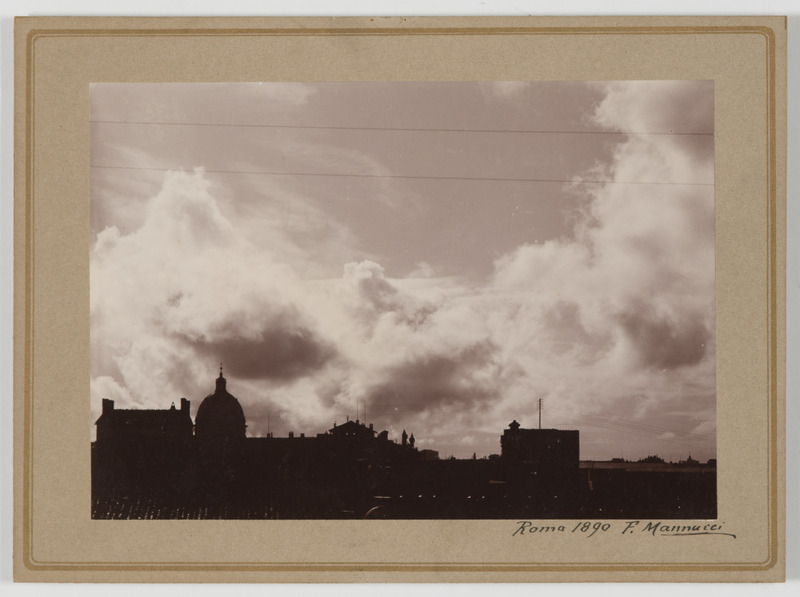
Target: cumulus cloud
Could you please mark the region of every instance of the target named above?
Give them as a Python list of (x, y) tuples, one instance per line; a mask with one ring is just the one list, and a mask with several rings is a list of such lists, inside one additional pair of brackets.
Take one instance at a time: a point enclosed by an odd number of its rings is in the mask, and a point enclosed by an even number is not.
[(646, 133), (680, 133), (676, 135), (663, 135), (657, 142), (661, 147), (671, 146), (680, 150), (671, 154), (669, 158), (677, 161), (702, 159), (703, 174), (712, 174), (706, 170), (713, 159), (713, 144), (703, 137), (713, 132), (714, 113), (713, 92), (713, 81), (638, 81), (634, 82), (617, 82), (600, 84), (606, 93), (592, 117), (593, 123), (606, 128), (634, 134), (629, 141), (635, 141), (635, 135)]
[[(575, 217), (574, 236), (544, 243), (524, 245), (497, 260), (494, 287), (512, 293), (527, 292), (531, 302), (515, 316), (517, 342), (526, 346), (530, 361), (525, 365), (539, 394), (578, 408), (616, 412), (623, 399), (636, 394), (643, 413), (659, 411), (681, 396), (687, 378), (695, 381), (706, 395), (714, 396), (714, 218), (713, 187), (672, 183), (713, 183), (713, 161), (695, 159), (695, 154), (704, 154), (711, 140), (705, 139), (705, 150), (692, 152), (671, 136), (639, 133), (669, 130), (707, 130), (712, 121), (709, 115), (712, 104), (708, 86), (647, 82), (610, 84), (593, 117), (597, 124), (630, 133), (616, 148), (612, 162), (597, 166), (611, 183), (604, 185), (575, 184), (574, 191), (584, 198), (583, 208)], [(548, 362), (561, 379), (538, 382), (532, 373)], [(618, 182), (644, 181), (665, 184), (612, 184)], [(698, 101), (703, 107), (683, 110)]]
[(369, 333), (385, 332), (395, 326), (416, 328), (424, 324), (429, 316), (438, 308), (431, 302), (400, 290), (384, 277), (384, 267), (372, 261), (366, 260), (361, 262), (346, 264), (344, 270), (344, 281), (350, 292), (348, 304), (353, 317), (369, 326)]
[[(246, 378), (287, 379), (321, 367), (335, 354), (335, 348), (319, 336), (314, 319), (305, 313), (302, 284), (287, 265), (276, 262), (269, 251), (241, 237), (219, 210), (202, 171), (167, 173), (162, 189), (148, 204), (143, 225), (127, 236), (112, 226), (99, 233), (91, 254), (91, 304), (94, 368), (115, 373), (131, 392), (154, 406), (166, 395), (175, 395), (187, 391), (179, 385), (186, 382), (191, 388), (208, 375), (208, 362), (228, 361), (231, 372)], [(185, 369), (180, 376), (165, 374), (178, 363)]]

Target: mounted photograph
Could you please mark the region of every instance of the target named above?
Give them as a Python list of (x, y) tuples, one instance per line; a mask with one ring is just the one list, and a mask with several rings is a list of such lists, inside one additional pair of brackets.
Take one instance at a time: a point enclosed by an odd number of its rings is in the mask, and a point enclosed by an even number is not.
[(716, 355), (714, 82), (709, 80), (636, 80), (626, 81), (95, 83), (90, 86), (90, 295), (91, 517), (95, 519), (713, 519), (717, 517), (717, 360)]

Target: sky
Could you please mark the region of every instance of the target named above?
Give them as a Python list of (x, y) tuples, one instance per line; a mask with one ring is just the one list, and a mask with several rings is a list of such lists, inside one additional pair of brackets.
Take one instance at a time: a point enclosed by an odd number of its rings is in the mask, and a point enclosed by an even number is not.
[(404, 429), (415, 435), (417, 446), (460, 458), (500, 453), (500, 435), (513, 419), (529, 429), (538, 426), (540, 398), (542, 428), (580, 429), (582, 459), (638, 458), (656, 453), (667, 460), (715, 458), (715, 364), (713, 84), (708, 81), (598, 82), (94, 84), (91, 89), (91, 402), (94, 421), (104, 398), (115, 399), (117, 408), (167, 408), (183, 396), (191, 400), (193, 416), (223, 363), (228, 389), (243, 405), (250, 435), (317, 434), (349, 418), (370, 422), (397, 440)]

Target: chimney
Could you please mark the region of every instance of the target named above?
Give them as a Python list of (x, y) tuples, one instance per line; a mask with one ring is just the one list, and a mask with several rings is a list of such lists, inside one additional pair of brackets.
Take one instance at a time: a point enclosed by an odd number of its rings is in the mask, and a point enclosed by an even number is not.
[(114, 401), (110, 399), (104, 399), (106, 398), (102, 399), (102, 413), (105, 414), (110, 413), (114, 411)]
[(190, 410), (190, 401), (183, 397), (180, 402), (181, 406), (180, 411), (188, 414)]
[(292, 431), (290, 431), (288, 437), (290, 438), (294, 438), (294, 432)]

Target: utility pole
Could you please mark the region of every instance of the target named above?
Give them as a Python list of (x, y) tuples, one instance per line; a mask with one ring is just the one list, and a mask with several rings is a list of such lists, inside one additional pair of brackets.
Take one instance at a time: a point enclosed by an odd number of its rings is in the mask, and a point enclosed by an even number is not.
[(539, 430), (541, 430), (541, 422), (542, 404), (542, 400), (543, 402), (542, 398), (538, 399), (538, 405), (539, 425)]

